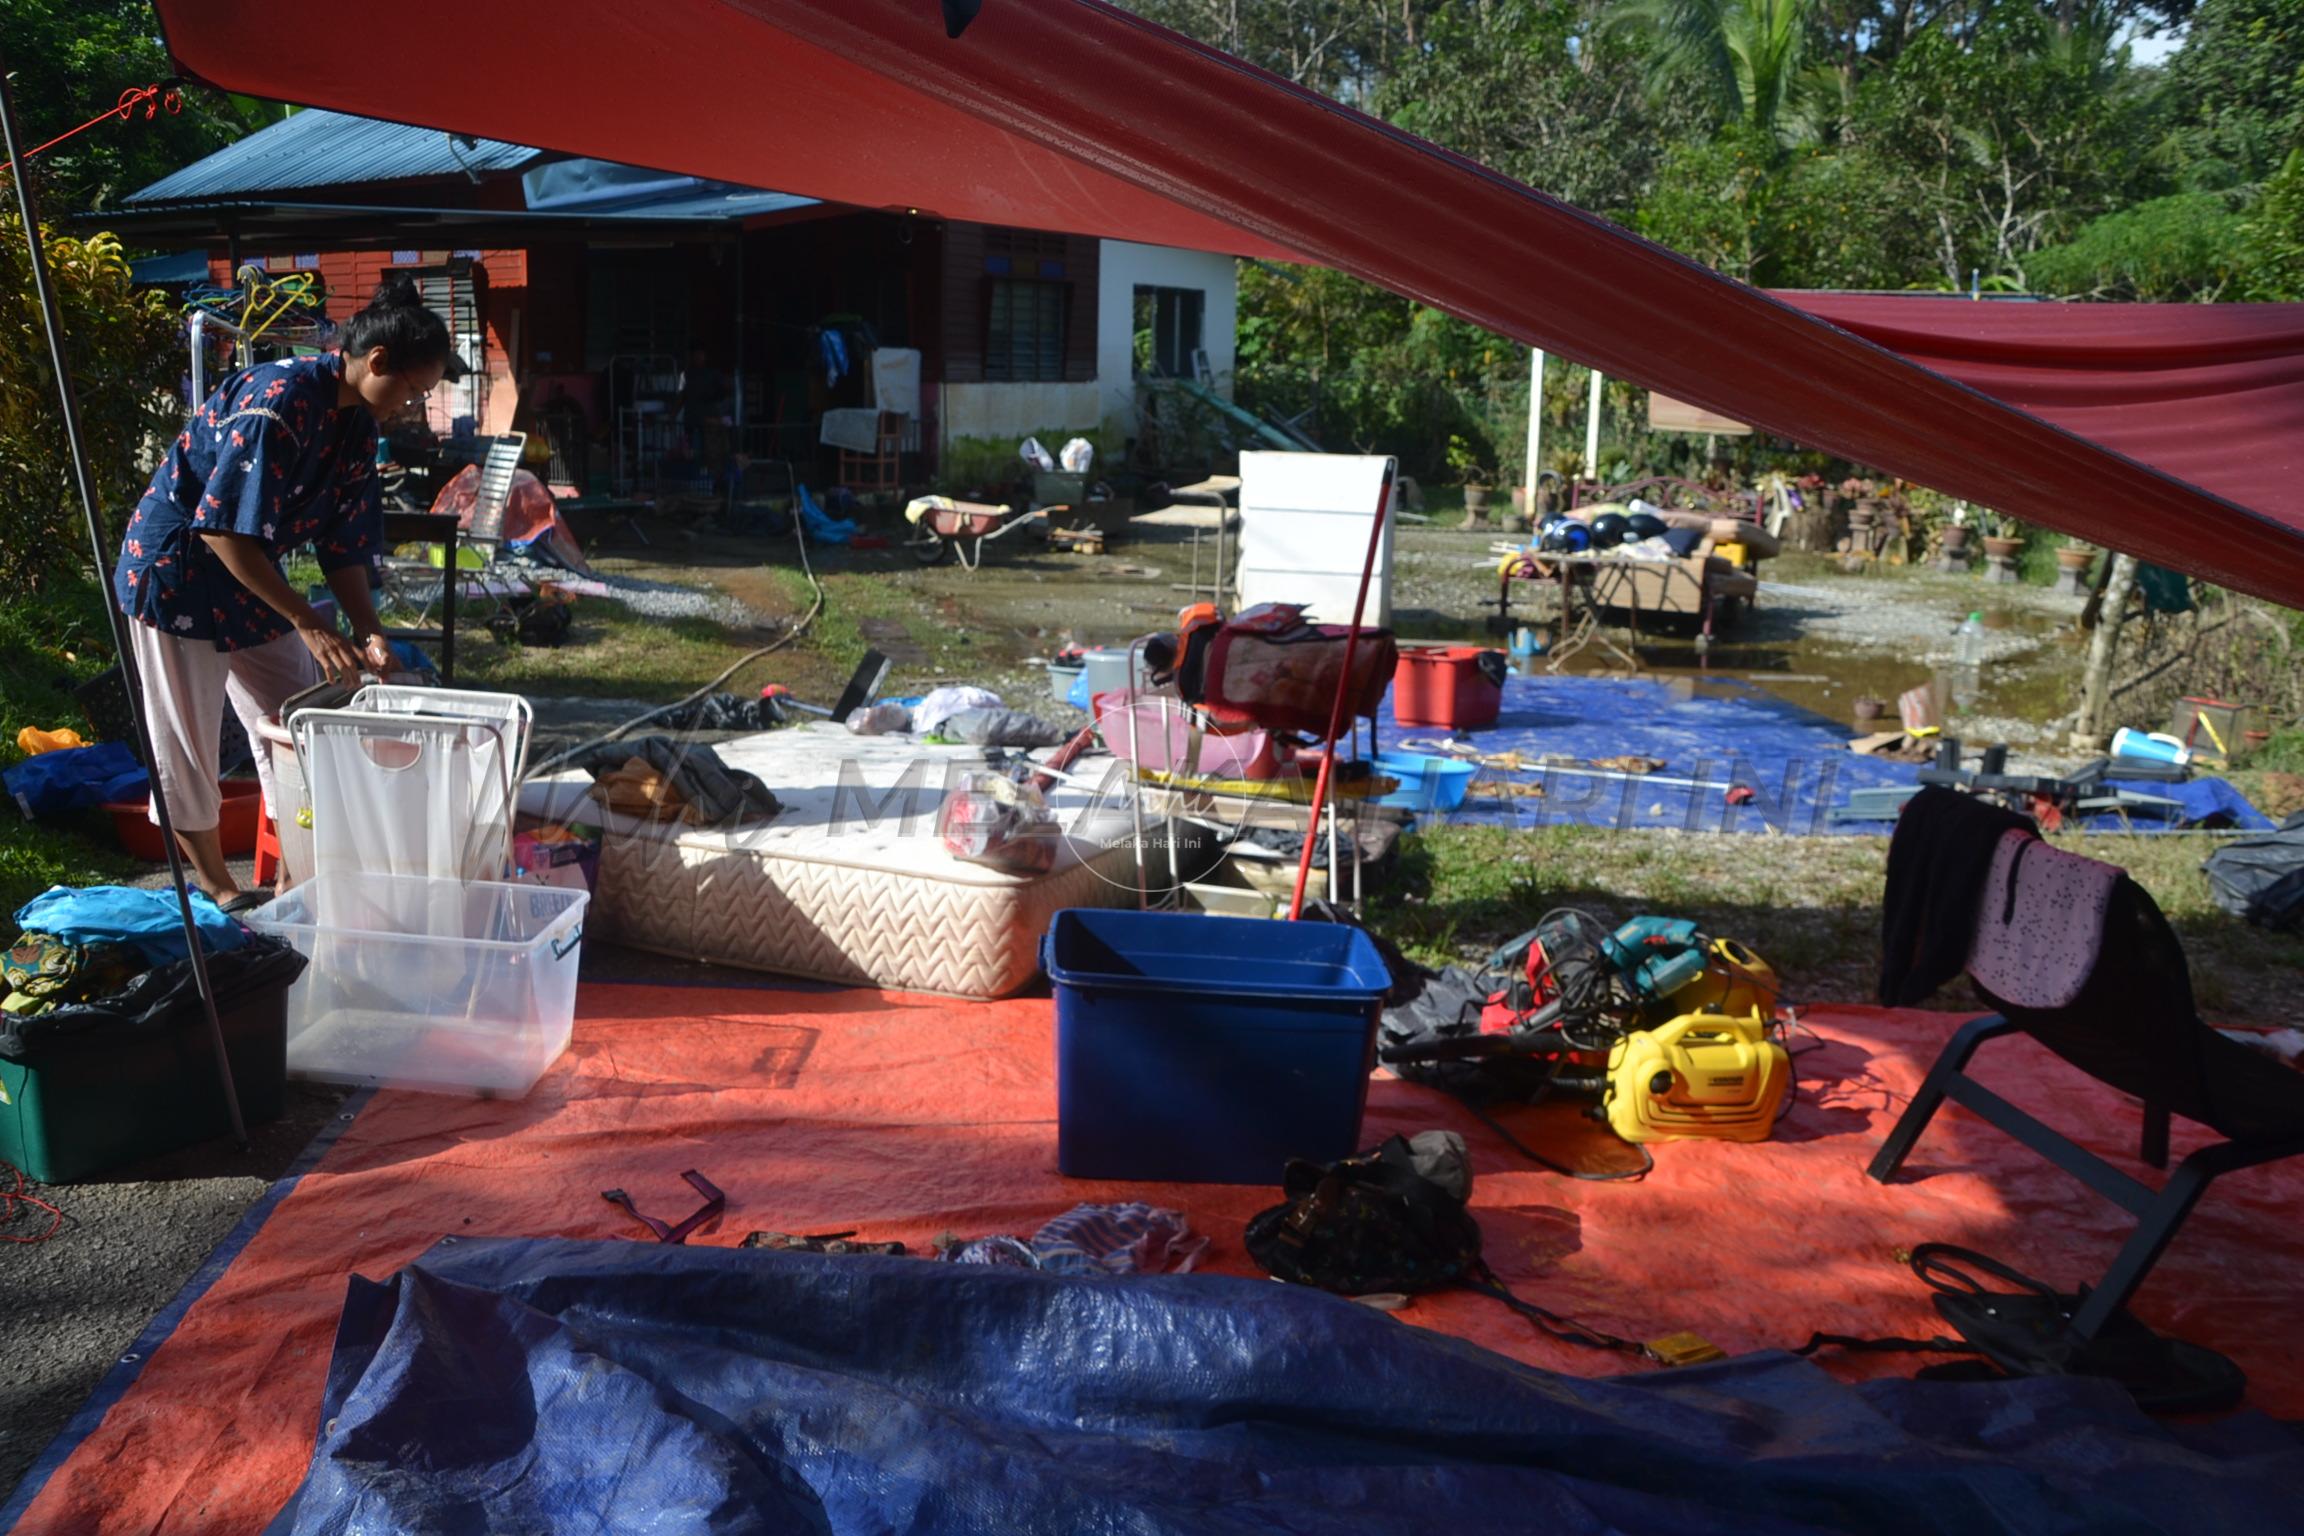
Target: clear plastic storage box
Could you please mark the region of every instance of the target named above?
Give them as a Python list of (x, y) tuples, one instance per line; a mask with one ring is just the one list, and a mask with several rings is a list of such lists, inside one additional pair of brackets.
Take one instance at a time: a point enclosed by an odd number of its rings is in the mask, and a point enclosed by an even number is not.
[(251, 926), (284, 937), (312, 962), (288, 994), (287, 1065), (289, 1075), (322, 1081), (506, 1097), (522, 1097), (566, 1048), (571, 1035), (586, 892), (557, 887), (338, 873), (323, 875), (293, 889), (250, 917)]

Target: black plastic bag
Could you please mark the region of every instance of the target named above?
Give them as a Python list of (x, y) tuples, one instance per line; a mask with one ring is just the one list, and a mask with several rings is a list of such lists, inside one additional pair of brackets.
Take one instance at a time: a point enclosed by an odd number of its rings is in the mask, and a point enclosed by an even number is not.
[[(144, 972), (123, 989), (102, 999), (63, 1005), (31, 1016), (0, 1013), (0, 1056), (24, 1062), (37, 1061), (43, 1049), (60, 1042), (96, 1034), (127, 1036), (175, 1027), (201, 1019), (196, 978), (189, 958)], [(261, 992), (293, 983), (308, 963), (286, 940), (258, 933), (237, 950), (207, 954), (207, 966), (220, 1013)]]

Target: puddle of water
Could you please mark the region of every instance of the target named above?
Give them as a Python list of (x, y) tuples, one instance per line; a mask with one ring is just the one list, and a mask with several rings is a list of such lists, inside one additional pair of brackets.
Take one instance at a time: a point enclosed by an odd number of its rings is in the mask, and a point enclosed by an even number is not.
[[(1855, 726), (1856, 702), (1871, 698), (1885, 705), (1882, 726), (1893, 726), (1897, 696), (1932, 679), (1934, 667), (1887, 651), (1849, 648), (1823, 636), (1799, 633), (1761, 638), (1731, 632), (1715, 640), (1708, 652), (1698, 649), (1694, 633), (1643, 632), (1636, 646), (1621, 628), (1611, 628), (1608, 637), (1638, 657), (1643, 673), (1695, 682), (1746, 683), (1823, 716)], [(2069, 659), (2069, 667), (2034, 655), (1984, 667), (1977, 715), (2045, 719), (2065, 710), (2080, 656), (2076, 639), (2048, 639), (2048, 650)], [(1476, 620), (1445, 620), (1435, 616), (1403, 631), (1414, 638), (1507, 648), (1509, 642)], [(2046, 636), (2062, 622), (2053, 614), (2027, 609), (1986, 610), (1986, 628)], [(1617, 658), (1595, 640), (1559, 669), (1567, 674), (1605, 674), (1624, 670)], [(1552, 676), (1548, 654), (1514, 660), (1514, 670), (1522, 676)], [(1533, 622), (1528, 626), (1549, 648), (1552, 626)]]

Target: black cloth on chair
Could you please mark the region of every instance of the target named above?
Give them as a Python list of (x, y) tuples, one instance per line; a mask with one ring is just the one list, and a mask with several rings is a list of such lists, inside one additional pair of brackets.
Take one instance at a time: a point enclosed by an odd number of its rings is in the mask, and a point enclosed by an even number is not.
[(2011, 829), (2038, 836), (2032, 819), (1953, 790), (1932, 786), (1921, 790), (1901, 811), (1891, 842), (1883, 906), (1879, 1002), (1890, 1007), (1919, 1003), (1964, 970), (1970, 953), (1984, 882), (2000, 840)]
[(2124, 876), (2113, 894), (2097, 965), (2073, 1003), (2053, 1010), (2014, 1006), (1977, 983), (1977, 992), (1999, 1013), (2067, 1062), (2116, 1089), (2245, 1143), (2304, 1133), (2304, 1075), (2225, 1037), (2199, 1020), (2182, 944), (2149, 893)]

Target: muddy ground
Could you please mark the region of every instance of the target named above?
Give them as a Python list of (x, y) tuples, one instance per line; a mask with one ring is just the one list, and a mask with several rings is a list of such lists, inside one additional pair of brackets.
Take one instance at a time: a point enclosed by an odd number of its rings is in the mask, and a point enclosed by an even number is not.
[[(1648, 671), (1746, 680), (1834, 719), (1851, 719), (1858, 699), (1892, 700), (1950, 662), (1953, 631), (1970, 611), (1981, 611), (1989, 637), (1979, 708), (1958, 724), (1970, 741), (1999, 741), (2057, 758), (2050, 722), (2070, 708), (2081, 658), (2077, 600), (2030, 586), (1989, 587), (1972, 578), (1902, 570), (1850, 576), (1822, 557), (1789, 556), (1766, 566), (1760, 602), (1702, 656), (1685, 626), (1644, 634), (1634, 648)], [(904, 550), (817, 550), (813, 561), (833, 595), (833, 620), (896, 661), (890, 685), (906, 692), (944, 681), (975, 681), (1031, 697), (1036, 663), (1063, 646), (1116, 643), (1169, 626), (1177, 610), (1214, 582), (1213, 535), (1145, 528), (1103, 556), (1076, 555), (1020, 538), (988, 547), (981, 569), (916, 566)], [(1493, 533), (1408, 527), (1396, 545), (1393, 626), (1404, 640), (1448, 639), (1496, 641)], [(743, 604), (763, 632), (794, 615), (808, 592), (788, 544), (659, 534), (656, 548), (601, 552), (597, 563), (616, 576), (669, 583), (702, 580)], [(836, 689), (848, 662), (837, 644), (804, 646), (762, 667), (796, 688)], [(1515, 589), (1514, 621), (1547, 630), (1539, 591), (1524, 583)], [(1595, 647), (1570, 663), (1567, 670), (1605, 670), (1618, 665)]]

